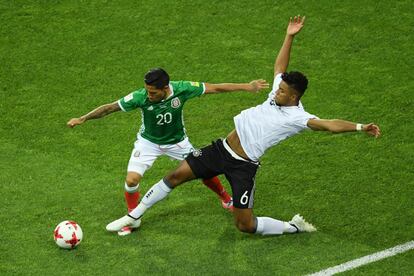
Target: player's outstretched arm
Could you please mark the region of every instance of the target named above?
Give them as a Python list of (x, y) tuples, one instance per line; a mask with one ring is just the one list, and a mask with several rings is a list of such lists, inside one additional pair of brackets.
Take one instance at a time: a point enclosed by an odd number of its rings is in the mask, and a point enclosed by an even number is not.
[(242, 91), (257, 92), (263, 89), (269, 88), (269, 83), (262, 79), (258, 79), (260, 80), (254, 80), (249, 83), (225, 83), (217, 84), (205, 83), (205, 94), (212, 93), (228, 92), (235, 91)]
[(380, 136), (380, 128), (376, 125), (372, 123), (366, 124), (359, 124), (343, 120), (333, 119), (335, 120), (315, 119), (310, 119), (306, 125), (313, 130), (320, 131), (329, 131), (333, 133), (351, 132), (356, 131), (362, 131), (377, 138)]
[(299, 15), (292, 18), (291, 16), (290, 18), (286, 33), (285, 39), (276, 59), (274, 67), (274, 76), (278, 75), (277, 74), (286, 72), (289, 63), (291, 46), (292, 46), (294, 36), (301, 30), (304, 25), (305, 20), (305, 16), (302, 17)]
[(68, 121), (67, 124), (68, 127), (72, 128), (78, 125), (82, 124), (88, 120), (101, 118), (111, 113), (121, 110), (118, 104), (118, 102), (114, 102), (112, 103), (103, 105), (82, 116), (79, 118), (73, 118)]

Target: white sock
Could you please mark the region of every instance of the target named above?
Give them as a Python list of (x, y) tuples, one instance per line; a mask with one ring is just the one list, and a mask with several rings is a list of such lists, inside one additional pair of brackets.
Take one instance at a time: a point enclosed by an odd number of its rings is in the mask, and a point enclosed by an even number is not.
[(138, 191), (139, 185), (138, 183), (137, 185), (132, 187), (128, 186), (126, 182), (125, 181), (125, 185), (124, 187), (125, 191), (129, 193), (133, 193), (137, 191)]
[(255, 233), (257, 234), (268, 235), (279, 235), (285, 233), (294, 233), (298, 230), (287, 222), (278, 220), (268, 217), (257, 217), (257, 228)]
[(146, 193), (137, 207), (129, 213), (130, 216), (137, 219), (141, 217), (145, 212), (146, 210), (159, 201), (165, 198), (165, 197), (173, 190), (165, 184), (164, 180), (160, 180), (157, 184), (153, 185), (147, 193)]

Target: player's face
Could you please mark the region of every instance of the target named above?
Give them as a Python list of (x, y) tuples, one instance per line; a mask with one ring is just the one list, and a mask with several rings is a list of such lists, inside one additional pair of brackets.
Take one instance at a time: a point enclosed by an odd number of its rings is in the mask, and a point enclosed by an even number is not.
[(281, 81), (279, 85), (279, 88), (276, 93), (274, 97), (275, 102), (280, 106), (288, 106), (296, 103), (296, 95), (288, 85), (286, 82), (282, 81)]
[(165, 98), (166, 94), (166, 88), (159, 89), (154, 86), (149, 85), (145, 84), (145, 88), (147, 92), (148, 99), (152, 102), (155, 102), (153, 103), (159, 102)]

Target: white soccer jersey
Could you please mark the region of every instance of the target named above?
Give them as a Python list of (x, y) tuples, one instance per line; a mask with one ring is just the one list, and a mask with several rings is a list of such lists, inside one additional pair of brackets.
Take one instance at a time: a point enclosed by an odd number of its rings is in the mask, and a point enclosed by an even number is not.
[(272, 146), (277, 144), (283, 140), (294, 135), (307, 128), (307, 123), (309, 119), (318, 118), (317, 116), (307, 113), (300, 102), (298, 106), (289, 106), (285, 107), (276, 105), (273, 99), (281, 81), (281, 74), (278, 74), (274, 80), (273, 87), (266, 101), (260, 105), (244, 110), (238, 115), (234, 117), (235, 126), (242, 146), (249, 159), (257, 162), (266, 150)]

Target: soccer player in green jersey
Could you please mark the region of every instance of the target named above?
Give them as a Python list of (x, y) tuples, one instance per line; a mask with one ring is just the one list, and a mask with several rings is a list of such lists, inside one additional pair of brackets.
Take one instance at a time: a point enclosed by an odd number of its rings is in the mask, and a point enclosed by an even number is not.
[[(73, 118), (66, 124), (72, 128), (89, 120), (100, 118), (117, 111), (131, 111), (137, 108), (141, 109), (142, 124), (129, 160), (125, 185), (125, 198), (129, 212), (137, 207), (140, 195), (138, 190), (140, 181), (146, 170), (150, 168), (155, 160), (162, 154), (181, 161), (194, 149), (186, 135), (183, 119), (183, 107), (185, 102), (190, 99), (205, 94), (232, 91), (242, 91), (256, 92), (269, 86), (264, 80), (255, 80), (248, 83), (232, 83), (214, 84), (198, 82), (180, 81), (170, 81), (168, 73), (159, 67), (149, 71), (145, 76), (145, 87), (131, 93), (115, 102), (103, 105), (78, 118)], [(203, 183), (216, 193), (220, 197), (223, 208), (232, 210), (232, 198), (226, 191), (216, 176), (210, 179), (203, 179)], [(140, 220), (118, 232), (119, 236), (130, 234), (133, 229), (138, 228), (140, 224)]]

